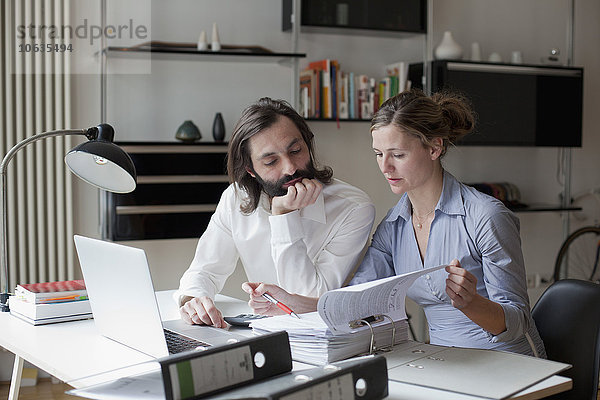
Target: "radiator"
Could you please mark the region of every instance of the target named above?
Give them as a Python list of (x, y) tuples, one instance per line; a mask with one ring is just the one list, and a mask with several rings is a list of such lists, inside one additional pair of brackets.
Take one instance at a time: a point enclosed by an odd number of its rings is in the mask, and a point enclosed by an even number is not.
[[(72, 179), (64, 162), (64, 155), (72, 148), (70, 137), (59, 137), (37, 141), (18, 152), (7, 169), (8, 241), (9, 289), (20, 283), (75, 279), (73, 242)], [(2, 51), (0, 62), (0, 153), (2, 158), (10, 148), (20, 141), (35, 134), (51, 130), (70, 128), (71, 116), (71, 82), (68, 53), (64, 52), (45, 52), (21, 51), (19, 45), (33, 45), (41, 41), (26, 35), (23, 39), (18, 38), (17, 27), (30, 25), (61, 26), (69, 22), (69, 0), (1, 0), (0, 5), (0, 47)], [(59, 44), (64, 42), (44, 39), (45, 44)]]

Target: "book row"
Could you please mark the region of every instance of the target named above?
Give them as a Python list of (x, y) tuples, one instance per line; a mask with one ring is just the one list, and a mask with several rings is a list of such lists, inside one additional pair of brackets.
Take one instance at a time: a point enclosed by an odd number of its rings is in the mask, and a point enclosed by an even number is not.
[(338, 60), (324, 59), (312, 62), (300, 74), (300, 113), (304, 118), (321, 119), (370, 119), (385, 100), (401, 92), (410, 88), (411, 84), (407, 78), (408, 74), (408, 62), (397, 62), (385, 66), (385, 77), (378, 79), (362, 74), (342, 71)]

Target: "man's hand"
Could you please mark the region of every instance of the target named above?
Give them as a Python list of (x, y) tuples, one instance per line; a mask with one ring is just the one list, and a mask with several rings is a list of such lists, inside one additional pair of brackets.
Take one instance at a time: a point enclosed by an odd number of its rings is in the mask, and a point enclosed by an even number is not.
[(283, 196), (277, 196), (272, 199), (271, 209), (272, 215), (280, 215), (301, 209), (315, 203), (322, 190), (323, 184), (316, 179), (309, 179), (305, 178), (301, 181), (296, 183), (288, 188), (287, 194)]
[(199, 298), (195, 297), (185, 302), (179, 309), (181, 317), (187, 324), (212, 325), (218, 328), (225, 328), (227, 325), (223, 318), (222, 314), (216, 307), (213, 300), (208, 297), (204, 296)]
[(270, 316), (286, 314), (285, 312), (262, 296), (263, 293), (268, 293), (276, 299), (290, 308), (297, 314), (311, 312), (317, 309), (318, 298), (304, 296), (296, 294), (290, 294), (279, 286), (271, 284), (246, 282), (242, 284), (242, 289), (250, 295), (249, 306), (253, 309), (253, 313)]

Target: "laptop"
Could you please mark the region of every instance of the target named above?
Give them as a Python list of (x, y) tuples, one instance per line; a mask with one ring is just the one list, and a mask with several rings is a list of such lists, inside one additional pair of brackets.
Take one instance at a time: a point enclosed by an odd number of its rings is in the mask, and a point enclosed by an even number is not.
[(245, 336), (214, 327), (194, 325), (189, 325), (182, 320), (161, 321), (158, 304), (156, 299), (146, 255), (144, 250), (82, 236), (73, 235), (95, 323), (102, 335), (127, 346), (156, 358), (183, 351), (233, 343), (245, 339)]

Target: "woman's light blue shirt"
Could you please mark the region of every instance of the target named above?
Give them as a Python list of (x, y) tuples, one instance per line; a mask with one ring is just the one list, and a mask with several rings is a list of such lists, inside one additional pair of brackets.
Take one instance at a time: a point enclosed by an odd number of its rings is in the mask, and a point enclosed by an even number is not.
[(519, 220), (501, 202), (457, 181), (450, 173), (444, 171), (443, 188), (431, 225), (425, 259), (422, 263), (413, 227), (410, 201), (406, 193), (379, 225), (363, 261), (350, 284), (355, 284), (449, 263), (456, 258), (460, 264), (477, 278), (477, 293), (501, 305), (505, 313), (506, 330), (498, 335), (493, 335), (481, 328), (453, 306), (446, 292), (446, 279), (449, 274), (442, 269), (418, 278), (408, 291), (407, 296), (423, 307), (429, 324), (430, 343), (439, 345), (504, 350), (523, 354), (534, 355), (525, 333), (528, 333), (539, 355), (545, 358), (544, 347), (531, 316), (527, 291), (525, 271), (519, 232)]

